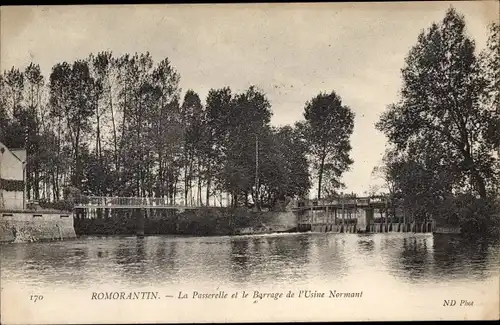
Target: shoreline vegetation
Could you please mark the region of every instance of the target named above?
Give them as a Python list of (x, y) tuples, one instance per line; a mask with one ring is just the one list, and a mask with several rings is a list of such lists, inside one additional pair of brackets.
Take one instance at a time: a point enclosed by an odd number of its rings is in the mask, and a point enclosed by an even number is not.
[[(249, 209), (267, 210), (288, 199), (307, 197), (314, 182), (317, 186), (317, 199), (343, 196), (342, 176), (352, 165), (350, 140), (354, 127), (355, 114), (335, 91), (320, 93), (304, 105), (303, 119), (292, 125), (276, 127), (271, 125), (272, 107), (265, 93), (254, 85), (237, 94), (228, 87), (210, 90), (204, 102), (192, 88), (182, 94), (179, 84), (180, 76), (168, 58), (155, 62), (149, 53), (126, 54), (118, 57), (106, 50), (75, 61), (55, 63), (49, 76), (43, 76), (39, 65), (33, 62), (23, 70), (15, 66), (0, 75), (0, 141), (10, 148), (26, 148), (27, 154), (25, 191), (28, 201), (38, 201), (42, 208), (71, 209), (71, 197), (75, 195), (157, 197), (168, 198), (172, 204), (221, 205), (224, 197), (227, 206), (245, 211), (242, 215), (249, 219)], [(500, 237), (500, 115), (499, 111), (500, 71), (499, 24), (491, 24), (487, 47), (478, 54), (474, 41), (467, 34), (464, 18), (451, 7), (441, 21), (422, 31), (408, 55), (401, 70), (402, 86), (398, 102), (388, 105), (375, 127), (388, 138), (388, 147), (381, 166), (375, 168), (372, 174), (384, 180), (385, 186), (368, 189), (368, 195), (384, 195), (397, 202), (400, 209), (416, 220), (434, 219), (443, 224), (460, 225), (465, 236)], [(229, 225), (218, 222), (218, 216), (202, 213), (191, 224), (179, 226), (199, 233), (229, 230)], [(20, 186), (0, 179), (0, 188), (8, 190)], [(116, 221), (116, 227), (127, 229), (128, 220)], [(83, 227), (90, 227), (85, 220), (75, 220)], [(165, 223), (152, 228), (171, 227)], [(102, 232), (108, 232), (106, 225), (102, 224)]]
[[(288, 224), (276, 224), (275, 219), (280, 214), (287, 214), (282, 212), (261, 211), (263, 212), (250, 211), (240, 208), (204, 208), (206, 209), (188, 210), (182, 212), (172, 211), (160, 211), (151, 215), (145, 220), (144, 229), (144, 233), (148, 235), (161, 235), (165, 234), (174, 235), (209, 236), (232, 235), (241, 235), (243, 229), (248, 228), (256, 229), (263, 227), (274, 232), (287, 232), (291, 231), (296, 227), (290, 222)], [(135, 235), (137, 222), (135, 216), (129, 213), (120, 213), (112, 216), (97, 218), (75, 218), (75, 228), (77, 235), (111, 235), (120, 234)]]
[(500, 50), (499, 46), (500, 30), (498, 23), (490, 26), (488, 42), (485, 49), (478, 54), (474, 42), (467, 34), (465, 18), (451, 7), (441, 22), (434, 24), (421, 32), (416, 43), (410, 50), (402, 70), (402, 85), (399, 101), (388, 106), (376, 126), (389, 139), (389, 147), (386, 151), (383, 165), (376, 170), (386, 181), (390, 195), (400, 198), (404, 210), (417, 218), (433, 217), (438, 222), (460, 225), (465, 236), (500, 237), (500, 110)]

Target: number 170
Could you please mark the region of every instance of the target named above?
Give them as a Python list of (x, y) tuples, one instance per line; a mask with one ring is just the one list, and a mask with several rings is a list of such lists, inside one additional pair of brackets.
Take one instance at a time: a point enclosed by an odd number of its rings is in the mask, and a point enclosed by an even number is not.
[(39, 300), (41, 300), (39, 301), (43, 300), (43, 295), (31, 295), (30, 298), (31, 301), (35, 302)]

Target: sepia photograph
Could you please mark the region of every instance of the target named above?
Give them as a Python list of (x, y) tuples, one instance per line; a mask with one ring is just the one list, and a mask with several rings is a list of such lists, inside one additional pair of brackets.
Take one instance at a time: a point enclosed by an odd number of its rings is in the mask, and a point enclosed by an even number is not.
[(498, 320), (500, 316), (500, 34), (498, 1), (399, 2), (9, 6), (0, 7), (0, 323), (5, 324), (189, 323), (460, 320)]

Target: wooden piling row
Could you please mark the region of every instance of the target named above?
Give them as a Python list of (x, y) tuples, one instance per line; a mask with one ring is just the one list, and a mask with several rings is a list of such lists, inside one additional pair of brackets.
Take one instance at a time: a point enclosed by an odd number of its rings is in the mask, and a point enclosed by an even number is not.
[[(328, 225), (313, 225), (310, 227), (310, 231), (315, 232), (319, 232), (326, 233), (324, 232), (344, 233), (356, 233), (357, 231), (355, 225), (352, 224), (348, 225), (341, 225), (343, 224), (336, 225), (330, 224)], [(306, 229), (309, 227), (301, 227)]]
[(369, 233), (386, 233), (401, 232), (424, 233), (429, 233), (434, 231), (435, 225), (431, 220), (426, 222), (398, 223), (371, 223), (365, 231), (356, 228), (356, 224), (318, 224), (304, 223), (298, 225), (298, 231), (307, 231), (324, 233), (328, 232), (339, 233), (356, 233), (360, 232)]

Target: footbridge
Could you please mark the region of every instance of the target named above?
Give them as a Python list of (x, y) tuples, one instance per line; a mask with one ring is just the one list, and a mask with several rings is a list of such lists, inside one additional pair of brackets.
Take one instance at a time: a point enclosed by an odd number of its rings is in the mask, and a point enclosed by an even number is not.
[[(144, 208), (149, 209), (199, 209), (209, 207), (222, 207), (219, 205), (201, 205), (195, 204), (173, 203), (169, 198), (147, 197), (116, 197), (94, 196), (81, 196), (75, 199), (74, 208), (79, 209), (140, 209)], [(296, 211), (311, 210), (340, 209), (365, 208), (371, 208), (384, 209), (389, 207), (391, 203), (386, 197), (360, 197), (358, 198), (342, 198), (326, 200), (293, 200), (290, 205), (291, 209)]]
[[(102, 218), (106, 219), (113, 211), (122, 215), (130, 216), (136, 220), (136, 232), (138, 236), (144, 236), (145, 219), (156, 213), (167, 215), (173, 218), (179, 212), (183, 212), (187, 210), (191, 210), (211, 208), (216, 208), (216, 205), (212, 206), (192, 204), (174, 203), (168, 198), (146, 197), (114, 197), (92, 196), (79, 196), (73, 199), (73, 205), (76, 223), (88, 218)], [(221, 208), (220, 204), (217, 208)]]
[(206, 208), (207, 206), (188, 204), (181, 204), (173, 203), (167, 198), (145, 197), (112, 197), (90, 196), (82, 196), (75, 200), (74, 208), (77, 209), (178, 209), (184, 210), (189, 209), (197, 209)]
[(348, 197), (328, 199), (314, 200), (299, 200), (294, 202), (293, 209), (298, 211), (311, 210), (341, 209), (368, 208), (382, 209), (386, 209), (393, 205), (387, 197), (381, 196), (372, 196), (370, 197), (358, 197), (352, 198)]

